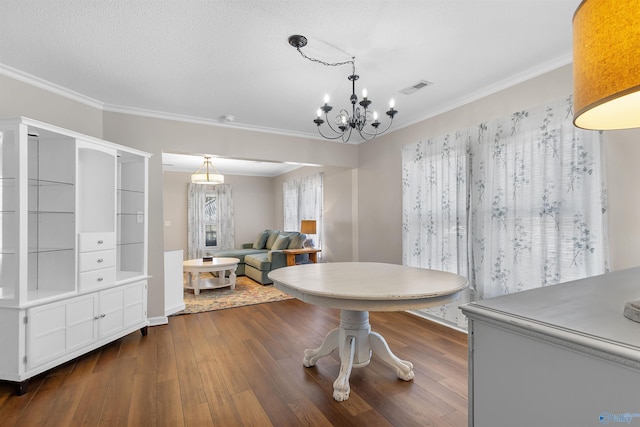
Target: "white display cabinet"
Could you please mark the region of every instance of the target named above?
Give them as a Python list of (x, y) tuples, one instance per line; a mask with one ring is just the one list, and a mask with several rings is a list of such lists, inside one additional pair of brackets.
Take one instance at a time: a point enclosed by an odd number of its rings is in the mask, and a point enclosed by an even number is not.
[(0, 343), (0, 380), (17, 382), (19, 394), (25, 392), (28, 378), (139, 329), (145, 334), (148, 323), (146, 314), (147, 266), (148, 153), (143, 152), (25, 118), (0, 119)]

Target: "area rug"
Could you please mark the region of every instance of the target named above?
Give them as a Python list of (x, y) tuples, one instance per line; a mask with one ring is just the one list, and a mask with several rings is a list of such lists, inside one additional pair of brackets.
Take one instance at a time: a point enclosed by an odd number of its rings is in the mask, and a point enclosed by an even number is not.
[[(228, 287), (215, 289), (201, 290), (199, 295), (194, 295), (193, 290), (184, 289), (184, 295), (185, 309), (173, 315), (178, 315), (196, 313), (264, 303), (287, 300), (294, 298), (276, 289), (273, 285), (262, 285), (246, 276), (239, 276), (236, 280), (236, 285), (234, 291)], [(202, 278), (212, 278), (211, 273), (202, 273)]]

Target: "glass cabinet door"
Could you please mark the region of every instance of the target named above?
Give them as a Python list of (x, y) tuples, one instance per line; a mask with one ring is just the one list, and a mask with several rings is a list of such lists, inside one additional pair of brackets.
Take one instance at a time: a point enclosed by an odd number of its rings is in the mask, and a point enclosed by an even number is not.
[(117, 211), (117, 278), (121, 280), (146, 274), (146, 215), (146, 199), (145, 195), (147, 183), (146, 177), (147, 171), (147, 158), (129, 153), (120, 152), (118, 160)]
[(27, 286), (29, 301), (47, 298), (76, 290), (75, 269), (75, 139), (36, 129), (30, 129), (27, 146), (28, 154), (28, 264)]
[(18, 296), (18, 233), (19, 228), (17, 211), (18, 195), (17, 170), (18, 160), (18, 144), (20, 129), (17, 125), (12, 127), (0, 128), (0, 240), (0, 305), (13, 302)]

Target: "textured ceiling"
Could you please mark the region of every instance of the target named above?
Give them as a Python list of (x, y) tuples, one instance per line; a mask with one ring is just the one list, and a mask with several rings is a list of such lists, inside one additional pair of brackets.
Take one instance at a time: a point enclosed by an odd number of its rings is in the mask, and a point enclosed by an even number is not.
[[(571, 62), (571, 17), (581, 0), (512, 0), (332, 1), (106, 0), (0, 0), (0, 73), (55, 86), (57, 90), (68, 91), (107, 110), (129, 112), (305, 136), (318, 137), (313, 119), (325, 93), (329, 93), (335, 109), (348, 106), (350, 66), (328, 67), (304, 59), (286, 41), (291, 34), (302, 34), (310, 40), (303, 50), (307, 55), (329, 62), (345, 61), (356, 56), (357, 93), (366, 86), (375, 109), (386, 111), (389, 98), (395, 98), (398, 113), (392, 129), (398, 129)], [(408, 96), (398, 92), (424, 79), (434, 84)], [(234, 116), (234, 122), (224, 123), (224, 115)]]

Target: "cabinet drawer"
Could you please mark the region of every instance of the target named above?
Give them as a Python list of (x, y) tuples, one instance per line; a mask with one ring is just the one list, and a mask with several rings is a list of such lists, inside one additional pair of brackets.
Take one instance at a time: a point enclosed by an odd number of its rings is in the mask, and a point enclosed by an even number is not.
[(104, 286), (111, 285), (115, 283), (116, 273), (115, 268), (105, 268), (107, 269), (102, 269), (83, 272), (79, 274), (79, 284), (81, 290), (87, 290), (96, 289)]
[(85, 272), (98, 269), (103, 269), (113, 267), (115, 267), (116, 254), (116, 250), (108, 250), (106, 251), (82, 252), (79, 257), (79, 268), (80, 272)]
[(107, 250), (114, 250), (116, 246), (116, 236), (114, 232), (109, 232), (105, 233), (79, 233), (79, 252), (85, 252)]

